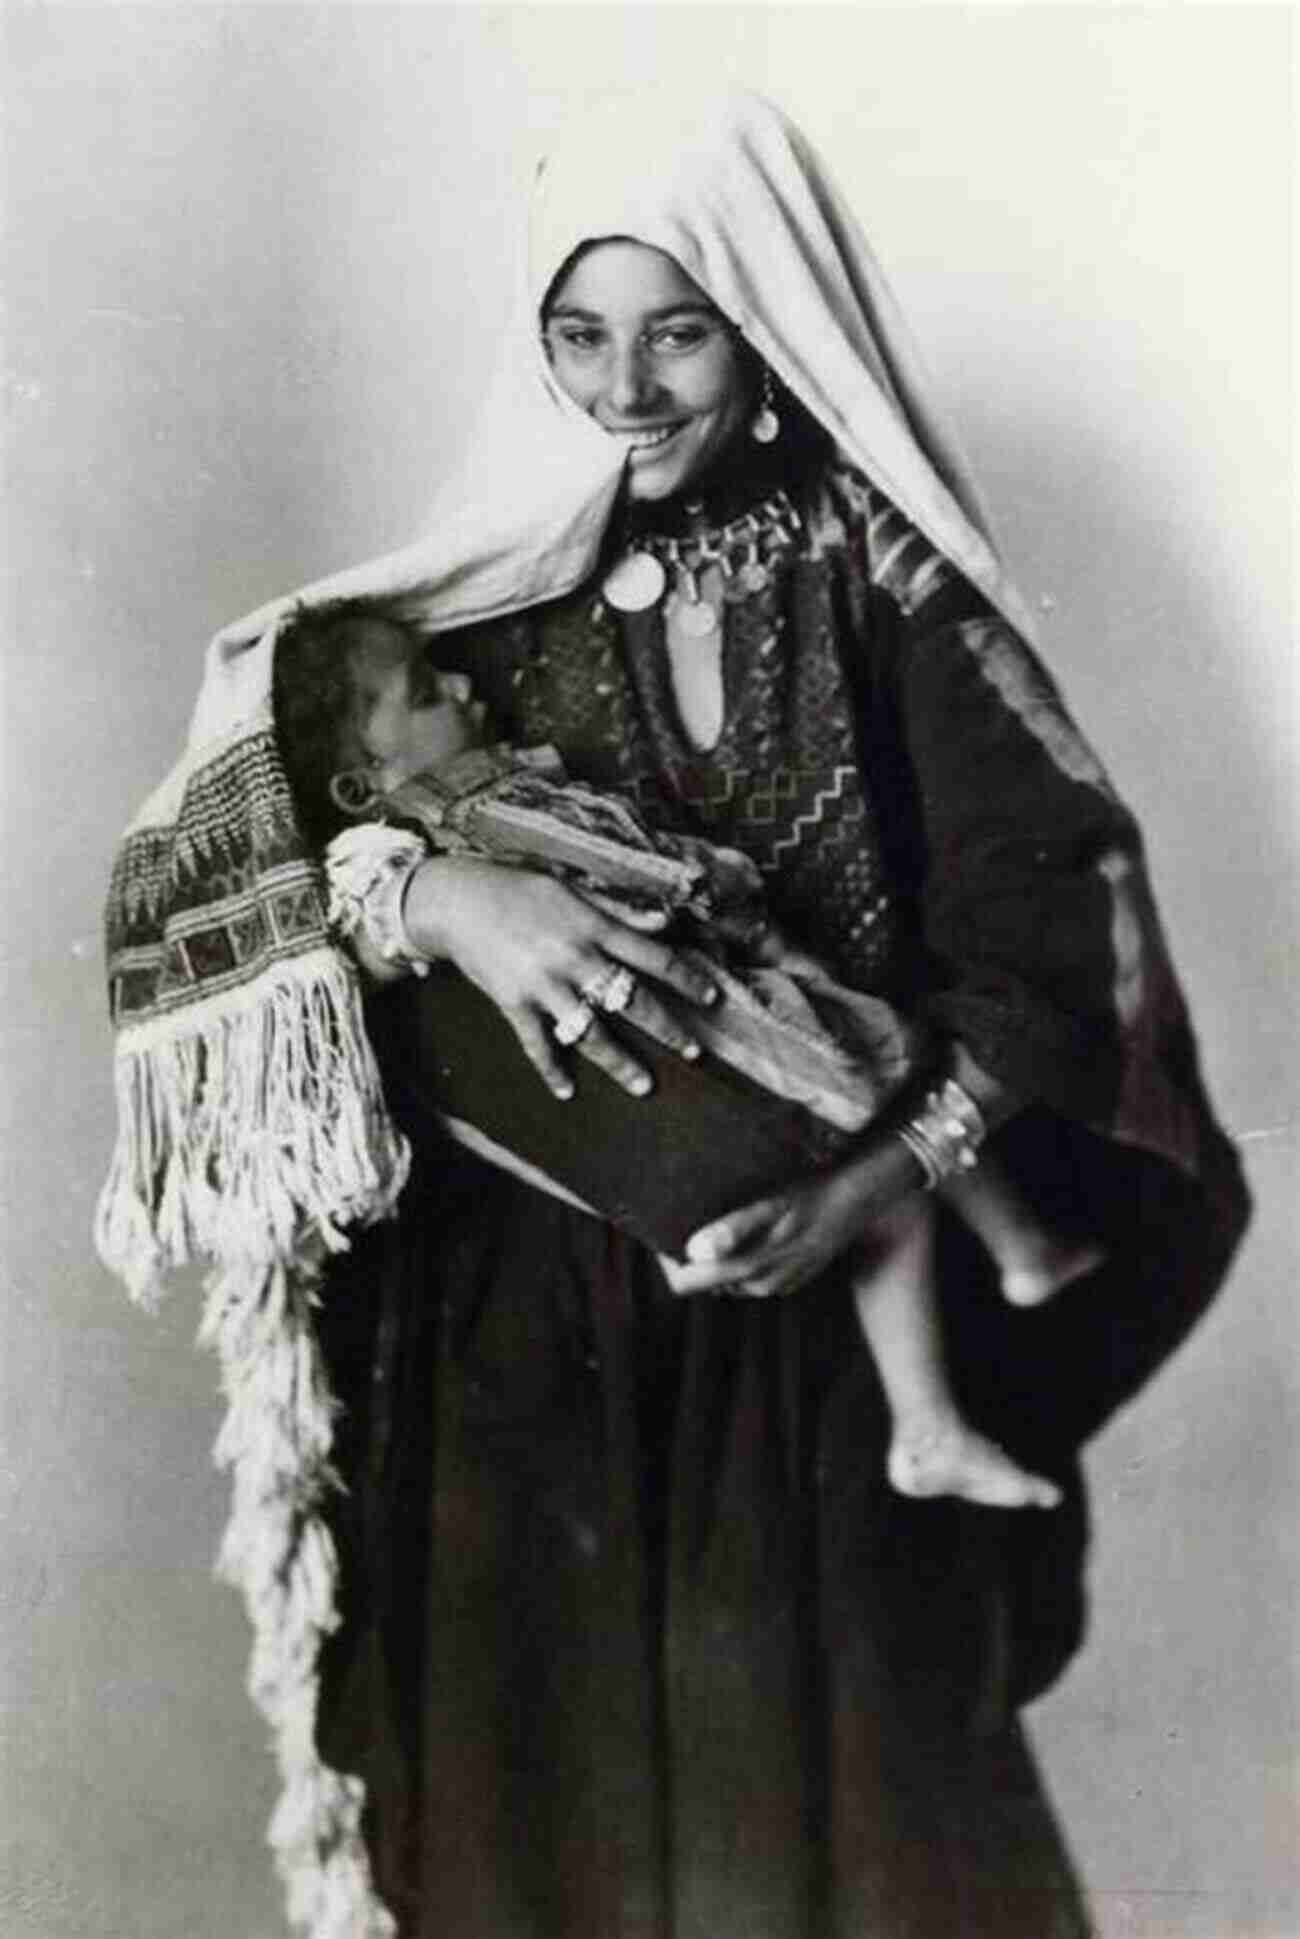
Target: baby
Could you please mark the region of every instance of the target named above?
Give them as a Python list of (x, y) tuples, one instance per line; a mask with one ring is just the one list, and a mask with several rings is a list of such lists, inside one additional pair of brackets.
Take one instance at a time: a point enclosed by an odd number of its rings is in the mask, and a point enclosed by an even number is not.
[[(275, 705), (282, 752), (305, 828), (329, 850), (330, 875), (346, 901), (350, 858), (380, 822), (395, 820), (421, 832), (403, 839), (395, 918), (400, 931), (400, 888), (425, 846), (546, 868), (633, 923), (677, 912), (704, 943), (721, 938), (719, 953), (740, 975), (722, 971), (723, 1010), (748, 1011), (759, 1023), (757, 1059), (752, 1030), (699, 1031), (707, 1046), (768, 1087), (847, 1130), (866, 1124), (909, 1073), (915, 1037), (886, 1005), (835, 983), (817, 961), (788, 947), (764, 914), (758, 873), (746, 857), (692, 838), (652, 834), (625, 801), (569, 782), (554, 750), (515, 750), (488, 741), (486, 717), (466, 676), (434, 668), (421, 637), (377, 606), (345, 603), (291, 615), (276, 641)], [(917, 1195), (876, 1221), (853, 1263), (852, 1286), (859, 1323), (876, 1362), (893, 1421), (887, 1475), (897, 1491), (919, 1497), (949, 1495), (1000, 1508), (1055, 1506), (1061, 1491), (969, 1426), (957, 1407), (944, 1369), (933, 1250), (936, 1225), (932, 1200)], [(978, 1109), (950, 1082), (930, 1093), (923, 1112), (899, 1130), (937, 1190), (992, 1254), (1006, 1299), (1023, 1308), (1038, 1304), (1102, 1262), (1100, 1247), (1051, 1234), (987, 1151), (977, 1170), (965, 1170), (984, 1131)], [(364, 954), (393, 957), (391, 897), (369, 894), (373, 871), (351, 895), (351, 928)], [(824, 1011), (802, 999), (829, 997), (839, 1028), (838, 1038), (823, 1025)], [(846, 1064), (843, 1037), (846, 1018), (857, 1053)], [(338, 834), (349, 818), (366, 826)]]

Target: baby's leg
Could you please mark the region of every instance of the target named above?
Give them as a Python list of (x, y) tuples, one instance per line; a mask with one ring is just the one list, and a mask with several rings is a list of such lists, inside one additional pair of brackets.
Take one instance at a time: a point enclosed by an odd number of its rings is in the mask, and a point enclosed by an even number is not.
[(1038, 1305), (1103, 1262), (1106, 1250), (1098, 1242), (1049, 1230), (992, 1154), (986, 1152), (975, 1171), (951, 1174), (938, 1189), (987, 1248), (999, 1270), (1003, 1294), (1013, 1304), (1024, 1307)]
[(998, 1446), (973, 1430), (961, 1417), (950, 1390), (943, 1363), (933, 1259), (934, 1215), (930, 1204), (909, 1202), (878, 1227), (859, 1255), (853, 1274), (853, 1293), (861, 1327), (874, 1356), (891, 1411), (893, 1430), (888, 1458), (888, 1477), (899, 1493), (919, 1497), (951, 1495), (983, 1505), (1007, 1508), (1056, 1506), (1061, 1497), (1056, 1485), (1021, 1468)]

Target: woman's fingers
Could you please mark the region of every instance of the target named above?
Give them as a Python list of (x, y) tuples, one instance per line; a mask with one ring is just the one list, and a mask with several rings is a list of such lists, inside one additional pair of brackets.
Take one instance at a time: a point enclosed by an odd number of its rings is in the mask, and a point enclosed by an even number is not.
[(581, 899), (605, 916), (611, 917), (619, 924), (645, 934), (660, 934), (670, 926), (672, 915), (668, 909), (650, 908), (634, 911), (630, 910), (627, 903), (614, 894), (604, 894), (587, 883), (581, 889)]
[(573, 1097), (575, 1086), (539, 1013), (528, 1009), (512, 1009), (504, 1011), (525, 1055), (534, 1066), (551, 1092), (560, 1100), (567, 1101)]
[(599, 1021), (592, 1021), (577, 1045), (580, 1054), (633, 1096), (646, 1096), (653, 1087), (653, 1080), (649, 1072), (623, 1045), (616, 1041)]
[[(718, 992), (704, 960), (696, 961), (604, 914), (559, 882), (530, 872), (474, 862), (450, 872), (436, 860), (423, 865), (408, 891), (422, 946), (449, 957), (506, 1014), (526, 1056), (557, 1099), (572, 1097), (571, 1051), (575, 1048), (632, 1096), (644, 1096), (652, 1087), (652, 1077), (629, 1043), (620, 1040), (615, 1018), (622, 1014), (659, 1043), (686, 1057), (699, 1054), (691, 1032), (647, 981), (697, 1004), (713, 1000)], [(608, 1021), (601, 1009), (612, 998)]]
[[(546, 986), (545, 1011), (533, 1018), (536, 1028), (531, 1050), (526, 1042), (524, 1047), (557, 1095), (572, 1096), (572, 1080), (566, 1077), (567, 1091), (561, 1092), (553, 1080), (554, 1071), (564, 1072), (564, 1059), (574, 1050), (632, 1096), (643, 1097), (653, 1088), (653, 1077), (631, 1049), (610, 1032), (598, 1008), (594, 977), (586, 978), (587, 992), (557, 983)], [(545, 1045), (545, 1065), (539, 1046)]]
[[(690, 1029), (655, 991), (648, 971), (635, 972), (629, 965), (602, 951), (582, 966), (572, 1003), (589, 1005), (609, 1019), (612, 1029), (602, 1020), (598, 1029), (588, 1029), (581, 1041), (582, 1052), (626, 1087), (640, 1091), (642, 1087), (633, 1081), (634, 1075), (646, 1076), (641, 1064), (636, 1060), (634, 1046), (619, 1037), (618, 1025), (627, 1021), (660, 1044), (690, 1061), (701, 1054), (701, 1046)], [(656, 952), (661, 967), (671, 959), (669, 952)], [(702, 987), (701, 974), (693, 970), (696, 995)]]
[(701, 1045), (689, 1030), (669, 1008), (642, 983), (638, 982), (628, 1003), (616, 1013), (617, 1017), (632, 1023), (662, 1045), (690, 1061), (701, 1055)]
[(658, 981), (693, 1003), (707, 1005), (717, 1000), (718, 984), (702, 963), (696, 962), (641, 933), (617, 924), (611, 924), (598, 938), (600, 947), (608, 957)]
[[(519, 1007), (505, 1011), (524, 1052), (554, 1095), (565, 1101), (573, 1096), (575, 1087), (564, 1060), (575, 1050), (633, 1097), (645, 1097), (653, 1088), (653, 1076), (624, 1041), (619, 1040), (595, 1011), (591, 999), (573, 990), (547, 992), (547, 1010)], [(658, 1000), (637, 990), (623, 1013), (662, 1044), (686, 1057), (699, 1056), (699, 1045)], [(580, 1030), (568, 1043), (556, 1037), (556, 1028), (573, 1018)]]
[(770, 1242), (785, 1236), (779, 1228), (791, 1222), (793, 1209), (790, 1202), (785, 1197), (760, 1201), (737, 1209), (692, 1235), (687, 1246), (688, 1260), (701, 1263), (730, 1259), (757, 1241)]
[(678, 1296), (712, 1293), (755, 1298), (770, 1298), (795, 1289), (799, 1281), (791, 1275), (776, 1272), (756, 1274), (742, 1261), (683, 1261), (661, 1256), (659, 1262), (671, 1291)]
[(809, 1276), (799, 1241), (806, 1222), (802, 1197), (787, 1193), (740, 1207), (693, 1234), (687, 1244), (685, 1262), (675, 1262), (672, 1273), (665, 1269), (672, 1291), (682, 1294), (715, 1291), (755, 1298), (774, 1298), (796, 1289)]
[(863, 1240), (877, 1223), (887, 1235), (890, 1221), (906, 1215), (900, 1210), (916, 1193), (915, 1179), (902, 1158), (909, 1156), (895, 1138), (882, 1133), (878, 1148), (866, 1150), (838, 1167), (812, 1175), (767, 1198), (733, 1210), (696, 1232), (687, 1243), (687, 1259), (664, 1267), (671, 1289), (680, 1294), (715, 1292), (766, 1299), (791, 1295), (813, 1282), (838, 1257)]
[(716, 1261), (692, 1262), (661, 1256), (660, 1263), (671, 1291), (680, 1296), (714, 1292), (735, 1292), (744, 1290), (742, 1269), (728, 1263)]

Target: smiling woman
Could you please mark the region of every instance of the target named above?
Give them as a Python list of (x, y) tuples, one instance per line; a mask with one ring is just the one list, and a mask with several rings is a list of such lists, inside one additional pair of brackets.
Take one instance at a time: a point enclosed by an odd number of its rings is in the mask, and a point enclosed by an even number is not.
[(753, 358), (729, 324), (670, 256), (632, 241), (614, 239), (581, 250), (559, 275), (543, 310), (545, 343), (555, 378), (570, 398), (624, 445), (628, 455), (627, 495), (634, 500), (662, 500), (686, 486), (726, 450), (749, 412), (756, 389)]
[[(915, 1939), (1081, 1939), (1088, 1919), (1016, 1714), (1078, 1646), (1084, 1508), (1078, 1449), (1189, 1327), (1227, 1267), (1246, 1212), (1236, 1162), (1204, 1099), (1188, 1019), (1154, 914), (1138, 828), (1062, 705), (858, 225), (802, 136), (770, 105), (745, 95), (690, 116), (675, 99), (599, 117), (539, 177), (529, 289), (469, 461), (447, 487), (426, 542), (278, 602), (218, 637), (187, 754), (126, 837), (109, 912), (123, 1127), (99, 1222), (103, 1253), (145, 1289), (165, 1259), (215, 1253), (209, 1325), (224, 1354), (237, 1513), (226, 1552), (257, 1624), (256, 1691), (276, 1726), (288, 1793), (272, 1832), (298, 1915), (318, 1939), (525, 1939)], [(268, 701), (297, 609), (361, 596), (417, 634), (431, 666), (467, 674), (512, 742), (555, 745), (575, 778), (634, 803), (658, 836), (702, 837), (746, 856), (782, 929), (854, 991), (898, 1006), (928, 1046), (924, 1070), (848, 1151), (696, 1230), (677, 1261), (449, 1145), (404, 1051), (435, 976), (364, 987), (326, 900), (333, 861), (312, 838)], [(403, 878), (406, 970), (438, 957), (499, 1010), (515, 1035), (508, 1095), (545, 1082), (592, 1138), (576, 1077), (645, 1093), (635, 1002), (681, 1047), (710, 990), (675, 931), (649, 937), (554, 879), (417, 847)], [(852, 1313), (853, 1263), (883, 1255), (900, 1221), (921, 1238), (906, 1269), (938, 1298), (959, 1400), (1044, 1485), (1042, 1514), (910, 1499), (884, 1460), (888, 1409)], [(1104, 1266), (1026, 1320), (973, 1235), (921, 1194), (975, 1158), (984, 1126), (1036, 1217), (1084, 1225)], [(383, 632), (360, 738), (402, 731)]]

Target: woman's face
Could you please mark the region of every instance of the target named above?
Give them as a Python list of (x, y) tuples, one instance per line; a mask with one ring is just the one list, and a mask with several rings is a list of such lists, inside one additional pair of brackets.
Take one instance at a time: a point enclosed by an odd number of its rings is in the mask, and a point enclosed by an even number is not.
[(566, 394), (624, 446), (628, 455), (628, 490), (634, 500), (660, 500), (675, 494), (708, 467), (736, 436), (750, 409), (752, 386), (731, 328), (698, 287), (669, 255), (635, 241), (613, 240), (590, 247), (557, 285), (544, 315), (545, 342), (554, 377)]

